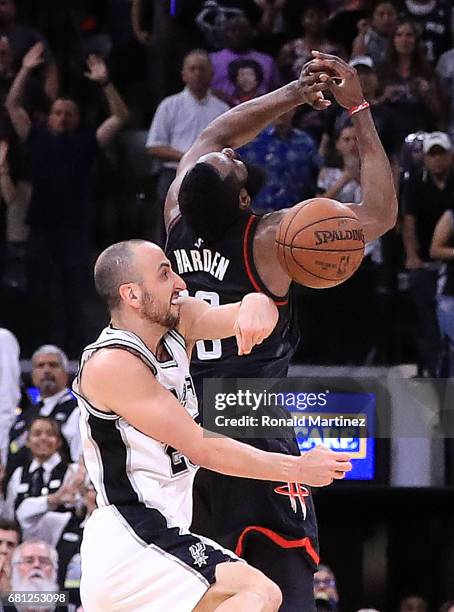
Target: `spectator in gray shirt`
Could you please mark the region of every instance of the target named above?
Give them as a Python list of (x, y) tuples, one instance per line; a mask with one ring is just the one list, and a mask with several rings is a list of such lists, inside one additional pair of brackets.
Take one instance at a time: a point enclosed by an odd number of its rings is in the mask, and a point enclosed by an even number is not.
[(211, 62), (207, 53), (203, 50), (196, 49), (192, 51), (185, 57), (182, 70), (182, 79), (186, 86), (180, 93), (165, 98), (158, 107), (150, 128), (146, 144), (148, 152), (155, 158), (162, 162), (157, 188), (157, 200), (160, 219), (156, 225), (158, 229), (154, 241), (163, 244), (164, 238), (164, 230), (162, 218), (162, 211), (167, 191), (175, 177), (177, 165), (184, 153), (188, 150), (199, 135), (211, 121), (226, 111), (230, 108), (210, 92), (209, 88), (213, 73)]

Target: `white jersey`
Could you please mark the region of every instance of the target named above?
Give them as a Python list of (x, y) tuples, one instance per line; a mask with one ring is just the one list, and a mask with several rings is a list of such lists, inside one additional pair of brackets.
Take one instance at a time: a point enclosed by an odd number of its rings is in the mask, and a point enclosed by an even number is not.
[[(98, 507), (115, 505), (122, 514), (141, 515), (140, 509), (148, 509), (147, 516), (152, 516), (156, 528), (167, 527), (189, 528), (192, 517), (192, 486), (197, 467), (178, 451), (136, 429), (124, 418), (112, 412), (108, 413), (99, 410), (80, 394), (76, 379), (75, 391), (79, 399), (81, 432), (85, 464), (91, 480), (96, 490)], [(78, 379), (86, 362), (97, 350), (108, 347), (125, 349), (136, 355), (147, 365), (160, 384), (171, 391), (194, 419), (198, 416), (198, 404), (190, 373), (184, 338), (176, 330), (168, 331), (162, 339), (171, 358), (162, 363), (134, 333), (109, 327), (103, 330), (98, 339), (84, 349), (81, 359)]]

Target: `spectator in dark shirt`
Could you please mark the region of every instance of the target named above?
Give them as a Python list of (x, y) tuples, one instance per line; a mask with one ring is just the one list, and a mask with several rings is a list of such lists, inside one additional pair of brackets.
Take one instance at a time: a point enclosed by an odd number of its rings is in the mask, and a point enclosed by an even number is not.
[(42, 70), (44, 81), (44, 89), (48, 97), (52, 100), (56, 98), (58, 90), (58, 74), (56, 66), (48, 45), (44, 37), (36, 30), (26, 25), (22, 24), (16, 22), (16, 6), (14, 0), (0, 0), (0, 36), (6, 36), (12, 51), (13, 63), (13, 68), (16, 72), (20, 68), (23, 58), (30, 48), (38, 42), (42, 42), (45, 52)]
[(417, 25), (420, 31), (426, 59), (433, 64), (437, 61), (440, 56), (452, 46), (452, 17), (453, 11), (452, 4), (452, 0), (404, 0), (401, 16), (405, 18), (410, 19)]
[(232, 107), (251, 99), (257, 97), (259, 88), (263, 80), (263, 72), (259, 63), (254, 60), (241, 59), (230, 63), (228, 72), (230, 81), (235, 85), (235, 92), (229, 102)]
[(31, 318), (29, 339), (35, 346), (48, 341), (56, 327), (50, 325), (50, 314), (59, 310), (51, 301), (52, 288), (56, 283), (63, 296), (65, 349), (72, 356), (77, 355), (84, 342), (83, 304), (87, 289), (90, 254), (90, 223), (89, 194), (90, 174), (99, 147), (106, 147), (128, 119), (128, 111), (121, 98), (109, 79), (105, 63), (95, 56), (89, 56), (87, 77), (102, 88), (109, 105), (110, 115), (96, 130), (80, 128), (79, 108), (74, 100), (59, 97), (53, 104), (45, 127), (32, 126), (29, 115), (21, 105), (24, 89), (30, 74), (43, 62), (43, 44), (38, 42), (26, 55), (6, 101), (6, 106), (13, 125), (20, 139), (29, 149), (33, 192), (28, 217), (30, 232), (28, 244), (28, 276)]
[(374, 4), (370, 15), (370, 19), (363, 19), (358, 22), (359, 33), (353, 43), (352, 54), (352, 58), (364, 55), (371, 57), (375, 65), (382, 63), (386, 59), (397, 22), (397, 11), (393, 2), (387, 1), (379, 1)]
[(454, 171), (452, 167), (452, 152), (449, 138), (446, 133), (434, 132), (426, 136), (423, 147), (424, 153), (424, 170), (409, 178), (402, 195), (404, 216), (403, 223), (403, 238), (406, 255), (406, 267), (409, 271), (410, 291), (415, 304), (418, 321), (417, 339), (421, 366), (432, 377), (436, 376), (439, 341), (438, 327), (436, 322), (435, 299), (438, 276), (438, 266), (430, 258), (430, 246), (436, 224), (444, 212), (451, 207), (454, 200)]
[(400, 144), (408, 134), (419, 130), (430, 131), (437, 127), (441, 117), (441, 111), (434, 70), (424, 57), (419, 44), (419, 34), (414, 24), (410, 21), (404, 20), (397, 26), (387, 60), (379, 69), (378, 74), (383, 91), (382, 102), (386, 104), (395, 116), (397, 138)]

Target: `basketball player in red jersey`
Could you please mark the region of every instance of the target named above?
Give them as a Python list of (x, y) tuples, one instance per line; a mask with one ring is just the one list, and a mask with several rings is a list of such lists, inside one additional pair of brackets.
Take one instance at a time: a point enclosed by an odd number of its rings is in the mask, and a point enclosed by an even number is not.
[[(279, 321), (273, 333), (248, 356), (237, 359), (233, 342), (224, 340), (198, 344), (192, 356), (191, 371), (199, 397), (203, 378), (218, 377), (279, 378), (285, 376), (298, 340), (297, 326), (292, 325), (291, 279), (279, 266), (274, 242), (277, 227), (287, 211), (277, 211), (259, 218), (250, 212), (251, 201), (259, 186), (258, 174), (237, 158), (233, 149), (247, 143), (278, 116), (305, 102), (322, 111), (331, 103), (324, 98), (323, 91), (330, 90), (338, 104), (350, 110), (357, 137), (361, 160), (361, 184), (364, 200), (361, 205), (352, 205), (362, 224), (367, 242), (374, 240), (395, 225), (397, 205), (390, 166), (377, 134), (355, 70), (338, 57), (315, 52), (313, 60), (304, 67), (299, 79), (271, 93), (238, 106), (218, 118), (208, 126), (180, 162), (176, 178), (169, 191), (164, 212), (168, 234), (167, 253), (175, 270), (184, 278), (190, 294), (209, 300), (213, 305), (234, 302), (250, 291), (261, 291), (271, 297), (279, 308)], [(283, 594), (282, 611), (291, 612), (300, 609), (310, 612), (314, 609), (313, 572), (319, 561), (316, 520), (310, 489), (300, 483), (265, 483), (203, 472), (196, 482), (193, 530), (215, 539), (244, 557), (279, 585)], [(263, 450), (299, 454), (295, 439), (254, 440), (244, 441)]]

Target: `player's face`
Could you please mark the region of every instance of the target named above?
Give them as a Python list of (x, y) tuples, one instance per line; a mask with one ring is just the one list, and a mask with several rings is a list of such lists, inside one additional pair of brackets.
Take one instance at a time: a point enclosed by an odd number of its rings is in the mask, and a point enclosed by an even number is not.
[(208, 163), (215, 168), (221, 177), (223, 179), (232, 174), (235, 176), (241, 185), (245, 184), (248, 173), (245, 165), (238, 157), (234, 150), (230, 148), (225, 148), (220, 152), (215, 152), (207, 154), (199, 158), (198, 162)]
[(33, 362), (32, 379), (35, 386), (39, 388), (41, 396), (44, 398), (52, 396), (65, 388), (67, 384), (67, 374), (62, 365), (59, 356), (55, 354), (41, 354), (35, 358)]
[(137, 253), (140, 270), (147, 270), (143, 277), (143, 281), (140, 285), (140, 302), (139, 313), (141, 317), (151, 323), (160, 325), (167, 329), (172, 329), (179, 323), (180, 307), (179, 301), (180, 292), (186, 290), (186, 284), (172, 269), (169, 261), (165, 256), (162, 250), (154, 245), (150, 247), (145, 245), (141, 253)]
[(394, 44), (396, 51), (400, 54), (407, 55), (411, 54), (414, 50), (416, 45), (416, 36), (414, 31), (411, 25), (407, 23), (402, 23), (397, 29), (394, 36)]
[(378, 32), (384, 35), (390, 35), (393, 31), (396, 25), (397, 19), (397, 14), (396, 10), (392, 4), (387, 2), (379, 3), (374, 11), (372, 19), (372, 27)]
[(430, 173), (436, 176), (442, 176), (447, 173), (451, 166), (452, 160), (452, 155), (450, 151), (447, 151), (441, 147), (436, 145), (424, 156), (424, 162), (425, 166)]
[(60, 447), (61, 441), (59, 436), (50, 422), (42, 419), (37, 419), (32, 424), (28, 434), (27, 445), (33, 457), (41, 461), (45, 461), (53, 455)]
[(4, 563), (9, 563), (11, 559), (12, 554), (14, 550), (17, 546), (19, 542), (19, 537), (17, 532), (13, 530), (0, 529), (0, 566), (3, 566)]

